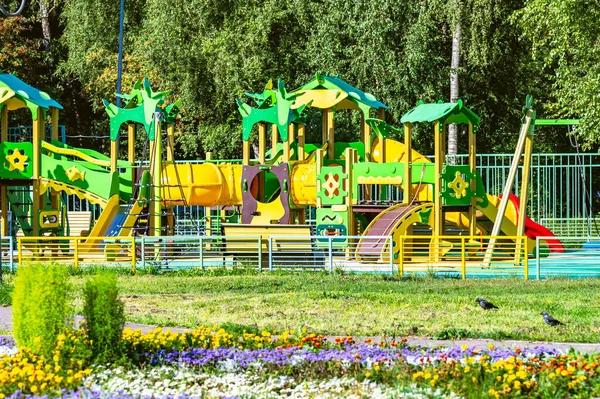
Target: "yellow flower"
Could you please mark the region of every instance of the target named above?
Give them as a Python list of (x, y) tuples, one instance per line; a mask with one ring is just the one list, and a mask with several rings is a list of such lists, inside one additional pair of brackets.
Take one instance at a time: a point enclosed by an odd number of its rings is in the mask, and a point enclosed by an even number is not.
[(469, 373), (471, 369), (470, 366), (466, 366), (464, 369), (464, 373)]
[(519, 390), (521, 387), (521, 382), (518, 380), (517, 379), (514, 383), (514, 389)]
[(368, 378), (371, 376), (371, 373), (367, 371), (365, 374), (365, 377)]
[(38, 387), (36, 385), (32, 385), (30, 389), (32, 393), (34, 393), (38, 391)]
[(549, 378), (553, 379), (554, 377), (555, 379), (556, 374), (555, 376), (555, 372), (554, 374), (553, 372), (549, 374)]
[(492, 344), (490, 344), (487, 346), (489, 350), (492, 350), (496, 347)]
[(562, 370), (560, 374), (562, 375), (560, 376), (568, 376), (569, 374), (570, 373), (566, 370)]
[(465, 351), (468, 349), (468, 345), (464, 344), (461, 346), (461, 348), (464, 352)]

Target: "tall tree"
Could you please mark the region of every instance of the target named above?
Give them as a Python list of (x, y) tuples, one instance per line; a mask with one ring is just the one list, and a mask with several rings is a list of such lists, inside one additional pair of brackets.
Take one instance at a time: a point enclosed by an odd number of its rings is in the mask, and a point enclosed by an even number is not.
[(545, 77), (553, 85), (555, 101), (552, 106), (547, 107), (547, 111), (557, 117), (580, 117), (582, 122), (577, 132), (584, 138), (586, 147), (600, 142), (600, 70), (600, 7), (587, 0), (565, 0), (561, 1), (545, 0), (528, 0), (525, 7), (513, 16), (513, 22), (522, 29), (524, 37), (533, 43), (533, 56), (543, 62)]

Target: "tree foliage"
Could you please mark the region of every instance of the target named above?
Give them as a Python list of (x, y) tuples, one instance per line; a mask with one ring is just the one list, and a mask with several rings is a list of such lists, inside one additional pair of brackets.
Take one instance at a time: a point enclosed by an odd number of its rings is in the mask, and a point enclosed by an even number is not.
[[(182, 98), (182, 112), (178, 127), (178, 155), (192, 158), (201, 157), (210, 150), (217, 159), (241, 156), (241, 121), (233, 98), (261, 90), (269, 79), (283, 78), (289, 90), (298, 87), (318, 73), (336, 75), (364, 91), (372, 93), (389, 106), (388, 122), (398, 125), (400, 117), (419, 101), (448, 101), (453, 25), (461, 21), (460, 98), (483, 119), (478, 134), (479, 152), (512, 151), (520, 122), (520, 112), (526, 93), (533, 93), (541, 116), (580, 116), (584, 121), (581, 131), (590, 144), (595, 142), (600, 109), (598, 93), (598, 10), (588, 9), (586, 0), (553, 1), (549, 0), (381, 0), (377, 2), (366, 0), (291, 0), (284, 2), (273, 0), (173, 0), (167, 3), (156, 0), (130, 0), (126, 1), (123, 90), (127, 91), (134, 81), (147, 75), (154, 87), (173, 90), (171, 100)], [(63, 115), (72, 134), (106, 136), (107, 122), (100, 99), (114, 100), (117, 64), (119, 0), (56, 0), (54, 12), (50, 13), (53, 39), (50, 56), (41, 56), (34, 50), (22, 57), (47, 57), (39, 62), (53, 70), (52, 81), (58, 90), (43, 88), (61, 100), (68, 110)], [(344, 111), (336, 114), (336, 134), (340, 142), (357, 139), (359, 113)], [(40, 7), (32, 7), (15, 32), (30, 25), (34, 44), (25, 47), (41, 49), (42, 30), (36, 17)], [(537, 148), (559, 151), (566, 140), (562, 131), (535, 138)], [(431, 127), (416, 128), (414, 142), (422, 152), (432, 152)], [(315, 111), (306, 132), (309, 140), (320, 140), (320, 116)], [(8, 69), (6, 56), (8, 49), (0, 49), (0, 68)], [(466, 151), (465, 133), (459, 134), (459, 152)], [(6, 43), (27, 39), (27, 35), (12, 34)], [(11, 68), (26, 72), (23, 62)], [(0, 24), (15, 24), (17, 20), (1, 20)]]
[(600, 69), (600, 8), (585, 0), (566, 0), (562, 1), (544, 0), (529, 0), (524, 8), (514, 15), (513, 22), (522, 28), (523, 36), (533, 43), (532, 58), (542, 62), (545, 74), (552, 84), (552, 95), (555, 100), (549, 108), (553, 115), (559, 117), (580, 117), (582, 121), (579, 131), (587, 146), (600, 142)]

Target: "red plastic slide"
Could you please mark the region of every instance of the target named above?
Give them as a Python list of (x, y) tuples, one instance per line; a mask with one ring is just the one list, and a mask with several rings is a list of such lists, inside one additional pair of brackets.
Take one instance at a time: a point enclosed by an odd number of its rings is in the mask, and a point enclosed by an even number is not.
[[(526, 215), (525, 228), (525, 235), (529, 238), (535, 240), (535, 238), (539, 236), (548, 237), (548, 236), (555, 237), (555, 236), (550, 230), (539, 224), (535, 222)], [(559, 253), (565, 252), (565, 249), (562, 243), (557, 239), (546, 239), (548, 244), (550, 252)], [(518, 197), (514, 194), (510, 194), (509, 199), (514, 205), (517, 215), (516, 219), (518, 220), (518, 214), (520, 206), (520, 201)]]

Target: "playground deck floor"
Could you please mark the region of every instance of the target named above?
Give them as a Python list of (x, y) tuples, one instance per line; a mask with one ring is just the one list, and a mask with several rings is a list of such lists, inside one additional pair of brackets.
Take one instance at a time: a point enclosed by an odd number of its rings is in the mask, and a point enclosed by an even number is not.
[[(407, 339), (407, 344), (429, 347), (435, 347), (439, 346), (452, 347), (466, 345), (480, 349), (488, 348), (490, 344), (497, 348), (514, 349), (519, 348), (521, 349), (539, 347), (550, 348), (554, 348), (562, 353), (566, 353), (571, 349), (581, 353), (600, 353), (600, 343), (575, 343), (553, 342), (529, 341), (507, 340), (499, 341), (487, 339), (440, 340), (432, 339), (425, 337), (408, 336)], [(0, 329), (12, 330), (12, 309), (9, 307), (0, 307)], [(140, 329), (145, 332), (158, 328), (160, 326), (131, 323), (126, 323), (126, 327), (133, 329)], [(361, 342), (369, 338), (375, 343), (380, 342), (381, 338), (379, 337), (353, 337), (355, 341)], [(181, 332), (189, 331), (191, 329), (171, 327), (164, 327), (165, 330), (169, 330), (175, 332)], [(335, 340), (336, 336), (327, 336), (326, 339), (331, 341)], [(76, 316), (76, 321), (83, 318), (80, 316)]]

